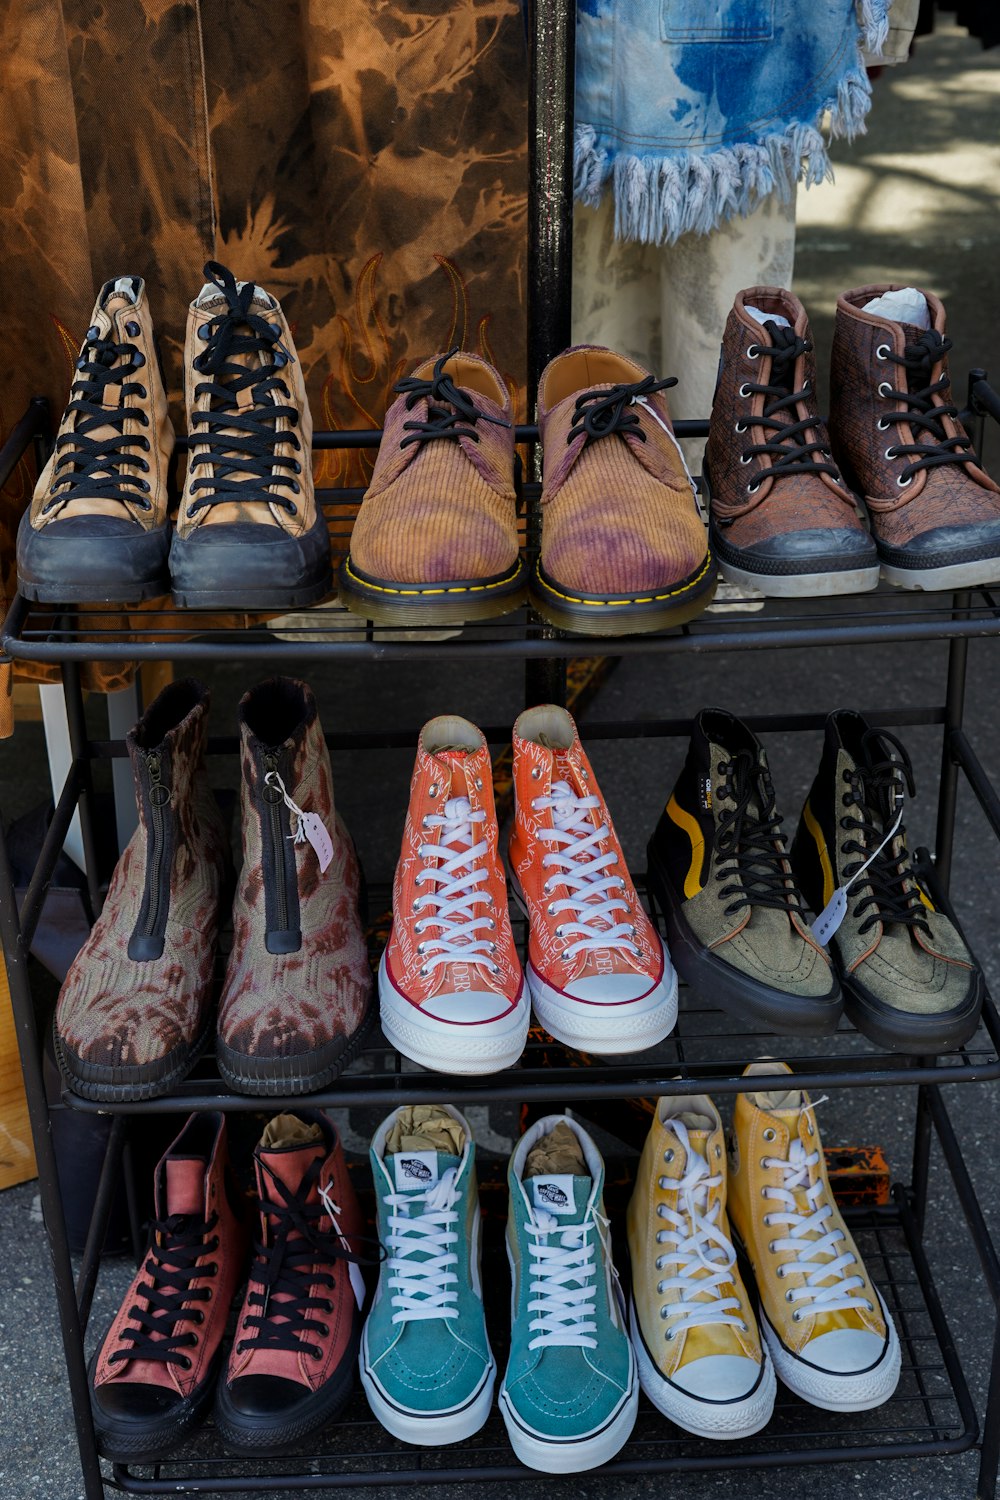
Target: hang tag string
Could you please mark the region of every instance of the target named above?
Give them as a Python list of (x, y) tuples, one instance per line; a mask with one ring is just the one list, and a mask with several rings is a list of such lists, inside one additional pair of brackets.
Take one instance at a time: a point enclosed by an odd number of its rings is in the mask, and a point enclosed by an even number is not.
[(901, 826), (904, 802), (903, 793), (899, 790), (899, 810), (889, 831), (875, 850), (841, 887), (835, 890), (830, 900), (813, 923), (810, 930), (813, 938), (824, 947), (842, 924), (847, 914), (847, 892), (892, 840)]
[[(340, 1227), (338, 1217), (341, 1211), (339, 1206), (334, 1202), (330, 1185), (319, 1187), (319, 1195), (333, 1226), (334, 1232), (349, 1255), (353, 1254), (349, 1242)], [(363, 1306), (365, 1298), (365, 1286), (363, 1276), (357, 1263), (353, 1260), (348, 1260), (348, 1273), (352, 1289), (359, 1309)]]
[(289, 836), (294, 844), (300, 845), (308, 842), (317, 855), (321, 873), (325, 872), (332, 860), (334, 851), (331, 837), (323, 821), (317, 814), (303, 810), (288, 793), (279, 772), (267, 771), (264, 779), (266, 784), (276, 788), (280, 793), (287, 808), (296, 818), (294, 833)]

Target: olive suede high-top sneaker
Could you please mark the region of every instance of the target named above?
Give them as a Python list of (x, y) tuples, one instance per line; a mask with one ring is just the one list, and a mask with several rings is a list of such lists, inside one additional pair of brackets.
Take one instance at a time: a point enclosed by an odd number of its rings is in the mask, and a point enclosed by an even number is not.
[(677, 970), (702, 1002), (793, 1035), (819, 1035), (835, 1030), (842, 1008), (839, 984), (824, 948), (812, 937), (787, 854), (764, 748), (744, 723), (722, 709), (704, 709), (696, 716), (686, 761), (648, 847), (649, 885), (666, 918), (669, 949)]
[(724, 577), (735, 584), (748, 585), (770, 596), (830, 596), (874, 589), (879, 582), (879, 561), (875, 546), (858, 513), (857, 504), (832, 461), (817, 401), (815, 359), (806, 312), (798, 298), (781, 288), (757, 286), (738, 293), (726, 323), (705, 457), (705, 477), (711, 500), (710, 539)]
[(870, 285), (843, 293), (838, 299), (831, 366), (830, 436), (841, 471), (865, 501), (885, 580), (912, 589), (961, 589), (1000, 581), (1000, 489), (979, 464), (951, 397), (945, 310), (941, 300), (920, 288)]
[(115, 868), (102, 912), (73, 963), (60, 991), (54, 1026), (56, 1059), (72, 1090), (86, 1098), (109, 1102), (136, 1101), (167, 1093), (189, 1070), (210, 1035), (210, 997), (221, 892), (229, 867), (228, 840), (203, 764), (209, 696), (204, 686), (188, 678), (171, 684), (160, 694), (126, 738), (136, 786), (139, 824)]
[(337, 1132), (320, 1110), (277, 1115), (265, 1128), (254, 1154), (260, 1230), (225, 1375), (216, 1388), (215, 1423), (227, 1448), (250, 1455), (278, 1452), (331, 1421), (349, 1399), (354, 1383), (365, 1293), (360, 1268), (363, 1221)]
[(169, 547), (167, 475), (173, 439), (144, 280), (125, 275), (107, 282), (100, 290), (76, 364), (69, 402), (62, 417), (53, 453), (39, 477), (30, 508), (22, 517), (17, 540), (17, 563), (20, 589), (26, 598), (46, 603), (133, 603), (169, 592), (167, 561)]
[(915, 790), (909, 757), (895, 735), (871, 727), (859, 712), (840, 711), (829, 715), (821, 763), (804, 808), (792, 847), (792, 861), (803, 891), (816, 912), (825, 909), (838, 889), (846, 889), (842, 920), (827, 940), (840, 976), (846, 1012), (856, 1027), (880, 1045), (901, 1052), (934, 1054), (961, 1046), (976, 1030), (985, 990), (983, 974), (952, 921), (935, 906), (913, 872), (903, 820), (904, 797)]
[(281, 610), (312, 604), (331, 590), (332, 578), (328, 528), (315, 500), (311, 459), (312, 421), (302, 371), (280, 304), (260, 286), (236, 280), (227, 268), (210, 261), (204, 269), (209, 280), (189, 309), (184, 361), (187, 422), (192, 447), (170, 555), (173, 594), (176, 604), (226, 609)]
[(267, 1095), (303, 1094), (332, 1083), (349, 1060), (369, 1021), (372, 981), (359, 909), (361, 874), (352, 841), (335, 808), (330, 759), (311, 690), (291, 677), (263, 682), (243, 697), (240, 706), (243, 865), (233, 907), (233, 942), (220, 1001), (217, 1058), (222, 1075), (237, 1092)]
[(157, 1166), (154, 1181), (154, 1213), (149, 1247), (89, 1368), (92, 1412), (100, 1451), (116, 1461), (153, 1461), (174, 1448), (208, 1411), (221, 1361), (221, 1347), (233, 1298), (244, 1274), (250, 1211), (230, 1172), (225, 1115), (208, 1112), (192, 1115)]

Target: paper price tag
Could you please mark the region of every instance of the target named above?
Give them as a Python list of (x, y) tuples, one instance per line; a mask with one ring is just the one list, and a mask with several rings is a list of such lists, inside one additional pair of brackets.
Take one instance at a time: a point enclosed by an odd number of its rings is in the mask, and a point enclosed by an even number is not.
[(298, 834), (302, 834), (312, 847), (318, 858), (321, 873), (325, 872), (332, 860), (334, 851), (330, 834), (319, 815), (309, 812), (300, 812), (296, 840), (300, 842)]
[(810, 929), (813, 937), (820, 945), (825, 946), (840, 927), (846, 917), (848, 901), (847, 892), (844, 887), (839, 887), (834, 892), (832, 897), (823, 910), (813, 923)]

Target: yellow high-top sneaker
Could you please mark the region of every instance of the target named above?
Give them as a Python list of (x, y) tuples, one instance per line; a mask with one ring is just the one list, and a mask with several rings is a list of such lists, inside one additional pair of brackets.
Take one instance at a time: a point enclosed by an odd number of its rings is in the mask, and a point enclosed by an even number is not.
[(643, 1390), (658, 1409), (685, 1430), (714, 1439), (738, 1439), (760, 1430), (771, 1419), (776, 1387), (774, 1372), (761, 1344), (754, 1316), (738, 1271), (726, 1213), (726, 1157), (720, 1116), (708, 1096), (661, 1097), (643, 1151), (626, 1222), (632, 1269), (631, 1331)]
[(753, 1268), (759, 1294), (762, 1333), (780, 1379), (799, 1396), (824, 1410), (863, 1411), (887, 1401), (897, 1386), (900, 1369), (900, 1349), (896, 1332), (880, 1295), (873, 1286), (831, 1193), (813, 1105), (784, 1064), (768, 1061), (749, 1065), (744, 1075), (789, 1073), (789, 1089), (780, 1092), (739, 1094), (735, 1108), (729, 1162), (731, 1219)]

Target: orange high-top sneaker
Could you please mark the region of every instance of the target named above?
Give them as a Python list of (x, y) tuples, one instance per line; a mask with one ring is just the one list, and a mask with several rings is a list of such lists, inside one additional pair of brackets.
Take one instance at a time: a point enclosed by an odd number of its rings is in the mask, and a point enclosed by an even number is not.
[(605, 803), (569, 712), (548, 704), (528, 710), (519, 717), (513, 731), (516, 820), (508, 851), (515, 893), (530, 918), (527, 976), (536, 1016), (554, 1038), (582, 1050), (606, 1055), (639, 1051), (660, 1042), (673, 1029), (677, 1012), (677, 979), (665, 947), (644, 910), (631, 879)]
[(458, 1074), (490, 1074), (514, 1063), (522, 1053), (531, 1008), (510, 926), (505, 877), (499, 851), (490, 754), (482, 732), (461, 717), (442, 716), (427, 723), (420, 735), (400, 858), (394, 879), (392, 932), (378, 972), (382, 1026), (388, 1040), (403, 1054), (431, 1069)]

